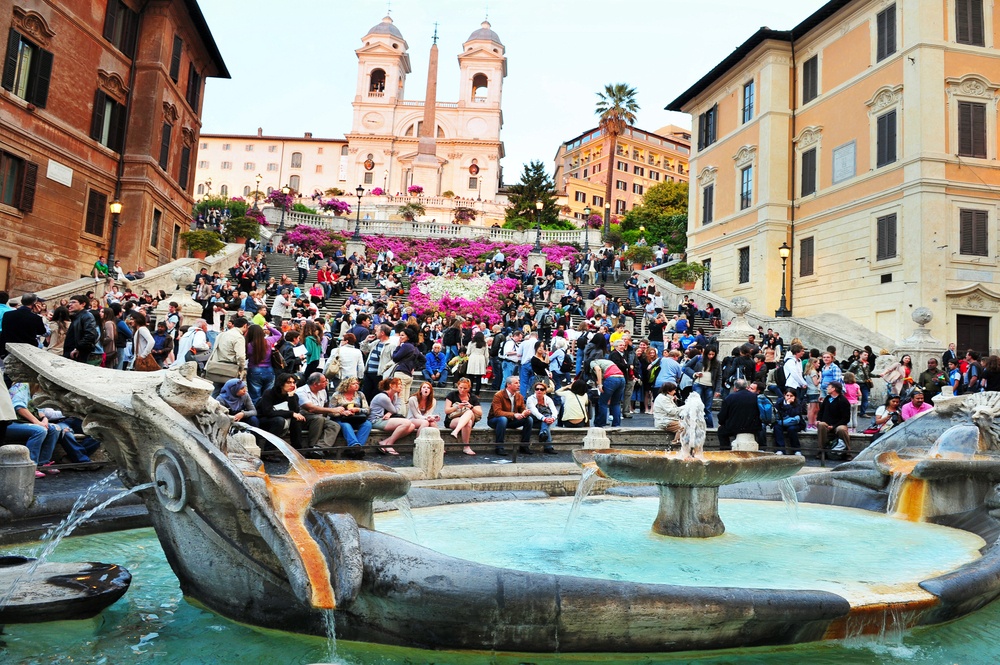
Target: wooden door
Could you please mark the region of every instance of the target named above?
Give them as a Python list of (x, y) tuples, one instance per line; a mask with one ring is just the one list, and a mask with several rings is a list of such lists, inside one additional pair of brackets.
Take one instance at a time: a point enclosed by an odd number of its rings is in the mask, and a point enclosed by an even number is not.
[(984, 357), (990, 353), (990, 318), (977, 316), (957, 315), (957, 349), (960, 355), (970, 349), (977, 351)]

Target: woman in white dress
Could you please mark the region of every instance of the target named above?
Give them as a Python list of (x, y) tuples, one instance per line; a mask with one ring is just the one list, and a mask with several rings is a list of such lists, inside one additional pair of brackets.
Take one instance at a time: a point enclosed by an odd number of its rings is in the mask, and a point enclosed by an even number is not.
[(472, 381), (474, 395), (479, 395), (481, 390), (482, 378), (489, 364), (489, 347), (485, 340), (484, 334), (480, 331), (473, 336), (468, 348), (468, 360), (466, 376)]

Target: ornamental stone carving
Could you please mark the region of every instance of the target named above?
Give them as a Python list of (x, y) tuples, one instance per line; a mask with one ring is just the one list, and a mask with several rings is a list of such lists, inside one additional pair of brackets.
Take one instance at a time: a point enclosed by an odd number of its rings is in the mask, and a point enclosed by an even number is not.
[(128, 89), (122, 77), (116, 73), (98, 69), (98, 81), (101, 88), (109, 95), (122, 103), (126, 100)]
[(740, 168), (749, 164), (755, 160), (757, 152), (757, 146), (743, 146), (733, 158), (737, 167)]
[(176, 106), (170, 103), (165, 101), (163, 104), (163, 108), (164, 118), (168, 123), (172, 124), (176, 122), (179, 116)]
[(182, 141), (184, 145), (189, 147), (194, 145), (195, 139), (195, 134), (194, 130), (188, 127), (183, 127), (181, 131), (182, 137)]
[(805, 149), (819, 142), (822, 135), (822, 126), (811, 126), (804, 129), (801, 133), (799, 137), (795, 142), (799, 149)]
[(26, 10), (20, 7), (14, 7), (13, 12), (13, 16), (12, 27), (35, 42), (43, 48), (48, 48), (49, 43), (55, 34), (48, 25), (47, 21), (37, 12)]
[(715, 182), (718, 168), (713, 166), (704, 167), (697, 177), (697, 180), (700, 186), (706, 186)]
[(886, 108), (899, 102), (901, 98), (903, 86), (898, 84), (897, 86), (884, 86), (878, 89), (872, 98), (866, 104), (870, 109), (870, 113), (874, 114), (879, 112)]
[(959, 78), (950, 78), (946, 79), (947, 87), (947, 94), (950, 96), (958, 95), (968, 97), (977, 97), (993, 101), (1000, 86), (992, 84), (988, 79), (976, 74), (969, 74)]
[(926, 326), (933, 318), (933, 313), (928, 307), (918, 307), (912, 312), (911, 316), (912, 320), (920, 326)]
[(968, 296), (959, 302), (959, 306), (965, 309), (971, 310), (995, 312), (1000, 310), (1000, 303), (986, 298), (981, 294), (975, 293)]

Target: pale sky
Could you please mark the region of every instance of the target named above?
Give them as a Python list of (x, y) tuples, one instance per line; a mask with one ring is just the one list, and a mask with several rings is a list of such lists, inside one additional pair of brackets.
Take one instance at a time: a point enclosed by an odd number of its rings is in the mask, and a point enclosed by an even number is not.
[[(406, 80), (406, 99), (424, 98), (428, 57), (435, 22), (439, 23), (438, 101), (458, 101), (458, 57), (463, 43), (486, 16), (506, 48), (508, 74), (503, 84), (504, 182), (517, 183), (524, 163), (541, 159), (550, 173), (557, 146), (596, 125), (596, 93), (609, 83), (623, 82), (637, 88), (640, 107), (636, 126), (650, 131), (671, 123), (690, 128), (690, 117), (662, 109), (762, 26), (778, 30), (789, 30), (824, 4), (824, 0), (533, 0), (391, 0), (391, 17), (408, 43), (412, 70)], [(208, 79), (203, 112), (204, 133), (255, 134), (259, 126), (266, 134), (299, 136), (310, 130), (315, 137), (342, 138), (351, 128), (353, 99), (357, 77), (357, 50), (364, 35), (386, 15), (386, 0), (198, 0), (231, 75), (231, 80)]]

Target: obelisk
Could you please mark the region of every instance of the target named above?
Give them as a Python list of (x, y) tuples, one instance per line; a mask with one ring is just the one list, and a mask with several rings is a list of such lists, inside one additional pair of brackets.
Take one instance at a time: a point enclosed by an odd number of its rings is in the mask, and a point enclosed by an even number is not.
[(422, 186), (425, 195), (434, 196), (439, 195), (439, 173), (440, 167), (436, 152), (436, 98), (438, 65), (437, 28), (436, 24), (430, 53), (423, 119), (419, 134), (418, 153), (413, 163), (412, 184)]

